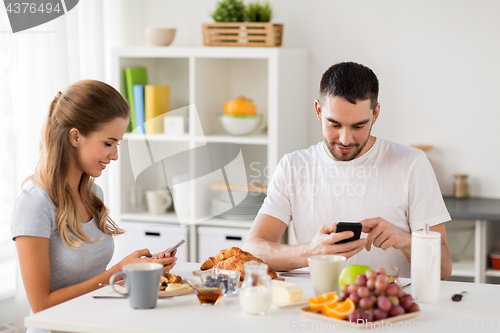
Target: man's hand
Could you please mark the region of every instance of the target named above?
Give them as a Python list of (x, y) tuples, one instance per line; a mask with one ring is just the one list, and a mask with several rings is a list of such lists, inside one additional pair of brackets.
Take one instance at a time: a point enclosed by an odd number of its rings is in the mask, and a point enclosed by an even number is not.
[(315, 254), (335, 254), (344, 256), (348, 258), (361, 251), (365, 247), (366, 241), (365, 239), (361, 239), (341, 244), (334, 244), (337, 242), (354, 236), (353, 231), (346, 231), (338, 233), (335, 233), (336, 224), (334, 222), (333, 224), (323, 225), (314, 237), (309, 244), (309, 252)]
[(377, 217), (363, 220), (359, 222), (363, 225), (362, 232), (368, 233), (366, 240), (366, 250), (370, 252), (371, 245), (386, 250), (391, 247), (402, 250), (408, 250), (411, 245), (411, 234), (381, 218)]

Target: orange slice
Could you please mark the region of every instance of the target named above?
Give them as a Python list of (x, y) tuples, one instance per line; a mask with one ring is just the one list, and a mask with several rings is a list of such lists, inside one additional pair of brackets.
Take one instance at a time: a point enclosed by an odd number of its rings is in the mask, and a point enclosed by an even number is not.
[(322, 312), (325, 306), (331, 306), (338, 303), (339, 299), (337, 292), (331, 292), (324, 294), (314, 297), (308, 299), (310, 308), (316, 311)]
[(355, 311), (355, 305), (353, 301), (349, 298), (348, 298), (343, 302), (342, 302), (336, 306), (332, 307), (328, 306), (324, 308), (323, 314), (332, 317), (340, 319), (345, 319), (349, 316), (348, 315)]

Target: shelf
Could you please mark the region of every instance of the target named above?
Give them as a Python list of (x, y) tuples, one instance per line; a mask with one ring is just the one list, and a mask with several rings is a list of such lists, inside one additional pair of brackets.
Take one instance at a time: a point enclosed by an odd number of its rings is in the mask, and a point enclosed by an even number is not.
[(190, 136), (186, 134), (187, 135), (176, 135), (156, 134), (152, 134), (132, 133), (127, 133), (124, 135), (124, 139), (132, 141), (142, 141), (146, 139), (149, 141), (166, 142), (189, 142), (190, 138)]
[[(118, 224), (127, 222), (131, 225), (135, 222), (139, 235), (141, 228), (188, 226), (189, 234), (189, 261), (197, 261), (199, 239), (198, 226), (234, 229), (247, 234), (254, 220), (246, 220), (214, 218), (211, 214), (211, 200), (215, 197), (210, 185), (220, 182), (244, 184), (268, 184), (277, 165), (284, 154), (308, 147), (306, 131), (297, 131), (297, 124), (305, 124), (307, 116), (303, 111), (308, 108), (307, 90), (308, 66), (307, 49), (257, 47), (247, 48), (225, 47), (127, 47), (112, 50), (112, 85), (125, 95), (126, 88), (124, 72), (125, 67), (143, 67), (147, 69), (149, 84), (171, 86), (170, 110), (179, 112), (186, 120), (187, 129), (184, 135), (129, 133), (124, 136), (124, 143), (120, 149), (120, 160), (110, 168), (110, 213), (115, 216)], [(171, 186), (175, 206), (181, 212), (183, 202), (192, 219), (179, 219), (174, 212), (160, 215), (130, 212), (139, 176), (148, 168), (153, 167), (141, 176), (140, 186), (144, 189), (159, 188), (158, 183), (165, 184), (165, 171), (156, 162), (181, 153), (188, 158), (189, 165), (175, 165), (179, 170), (170, 171), (171, 178), (179, 173), (195, 175), (190, 181)], [(250, 98), (256, 106), (257, 112), (263, 119), (251, 134), (243, 136), (232, 135), (225, 131), (219, 117), (225, 102), (241, 95)], [(205, 173), (203, 167), (208, 163), (217, 168)], [(207, 144), (210, 149), (210, 156), (202, 149), (196, 149)], [(223, 243), (214, 243), (214, 247), (222, 247)]]
[[(129, 213), (121, 214), (120, 219), (126, 222), (162, 223), (175, 224), (179, 223), (176, 213), (170, 213), (158, 215), (152, 215), (145, 212), (143, 213)], [(216, 218), (204, 218), (195, 220), (187, 224), (209, 226), (234, 227), (249, 228), (252, 226), (253, 220), (235, 220)]]
[(500, 270), (498, 270), (490, 268), (486, 270), (486, 276), (499, 277), (500, 277)]
[(235, 47), (160, 47), (155, 46), (151, 47), (128, 47), (113, 49), (113, 57), (126, 57), (149, 58), (181, 58), (186, 57), (209, 58), (256, 59), (265, 59), (276, 56), (293, 57), (305, 57), (307, 54), (307, 50), (298, 48), (276, 47), (245, 47), (241, 48)]
[(170, 213), (157, 215), (153, 215), (146, 212), (140, 213), (125, 213), (120, 215), (120, 219), (123, 221), (135, 222), (156, 223), (163, 223), (178, 224), (179, 221), (175, 213)]
[(269, 142), (268, 138), (266, 134), (255, 134), (244, 136), (236, 136), (228, 135), (224, 133), (216, 133), (211, 135), (199, 136), (195, 136), (195, 141), (200, 142), (229, 142), (237, 144), (248, 144), (263, 145), (267, 145)]
[(453, 269), (452, 270), (452, 276), (475, 277), (475, 272), (474, 261), (461, 261), (459, 262), (453, 262), (452, 265)]

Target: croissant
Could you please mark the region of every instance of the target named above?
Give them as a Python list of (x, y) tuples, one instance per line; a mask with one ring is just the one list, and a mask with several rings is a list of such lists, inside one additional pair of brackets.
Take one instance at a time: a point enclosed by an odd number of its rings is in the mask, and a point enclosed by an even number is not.
[(243, 257), (251, 257), (255, 258), (253, 255), (248, 252), (246, 252), (237, 247), (231, 247), (231, 248), (220, 250), (214, 257), (210, 257), (201, 265), (200, 269), (202, 270), (206, 270), (211, 268), (218, 264), (220, 261), (225, 260), (229, 258), (234, 256)]
[[(230, 248), (221, 250), (213, 257), (208, 258), (201, 266), (201, 270), (206, 270), (212, 268), (216, 268), (230, 270), (237, 270), (241, 272), (240, 280), (244, 280), (244, 268), (243, 263), (250, 261), (257, 261), (262, 263), (266, 263), (262, 260), (252, 255), (251, 253), (244, 251), (237, 247), (232, 247)], [(277, 278), (277, 275), (273, 268), (267, 264), (268, 266), (268, 273), (271, 277), (273, 279)]]
[[(229, 270), (236, 270), (241, 272), (240, 280), (243, 280), (245, 274), (244, 267), (244, 263), (250, 261), (257, 261), (262, 263), (266, 263), (259, 258), (252, 256), (248, 256), (240, 257), (234, 256), (227, 259), (221, 261), (214, 266), (214, 268)], [(272, 268), (267, 264), (268, 268), (268, 273), (271, 277), (273, 279), (277, 278), (277, 275), (273, 268)]]

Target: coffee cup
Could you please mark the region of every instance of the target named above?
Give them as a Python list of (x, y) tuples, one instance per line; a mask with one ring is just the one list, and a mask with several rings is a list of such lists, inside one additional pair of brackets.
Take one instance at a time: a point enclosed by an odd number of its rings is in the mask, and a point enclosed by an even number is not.
[(346, 257), (338, 255), (316, 255), (308, 258), (308, 263), (313, 287), (315, 295), (318, 295), (334, 291), (340, 294), (339, 283), (339, 276), (342, 270), (346, 265)]
[(438, 300), (440, 286), (441, 266), (441, 233), (429, 231), (428, 232), (420, 231), (412, 232), (411, 257), (411, 263), (412, 295), (414, 299), (420, 302), (433, 302)]
[[(130, 306), (135, 309), (148, 309), (156, 307), (159, 293), (159, 289), (162, 273), (163, 266), (158, 263), (133, 263), (122, 266), (122, 272), (116, 273), (112, 275), (109, 282), (115, 292), (128, 297)], [(125, 279), (126, 294), (116, 289), (114, 284), (116, 279), (121, 276)]]
[(172, 203), (172, 197), (169, 190), (148, 190), (146, 192), (146, 196), (148, 208), (149, 213), (156, 215), (165, 213)]

